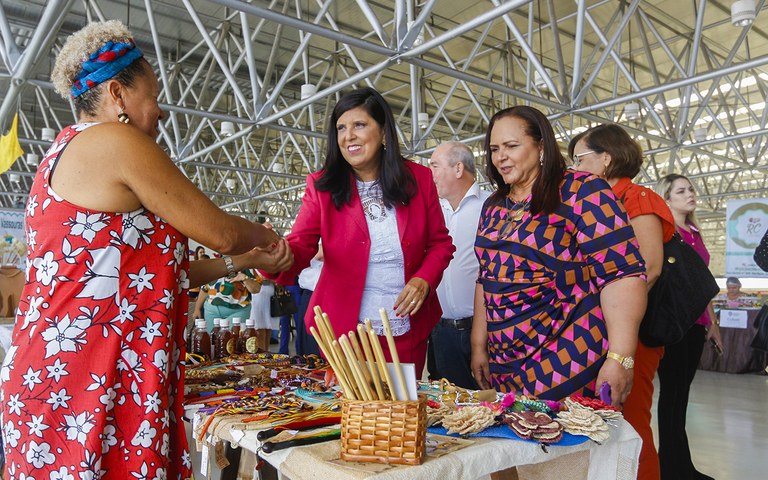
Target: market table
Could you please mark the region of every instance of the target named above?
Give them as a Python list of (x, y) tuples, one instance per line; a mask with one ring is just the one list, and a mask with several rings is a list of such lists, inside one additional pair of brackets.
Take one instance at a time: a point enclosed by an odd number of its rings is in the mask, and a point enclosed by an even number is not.
[[(340, 444), (338, 440), (302, 447), (279, 450), (268, 455), (261, 452), (260, 456), (277, 470), (282, 480), (307, 480), (322, 479), (345, 480), (417, 480), (486, 479), (495, 472), (517, 467), (516, 475), (519, 480), (539, 478), (558, 478), (599, 480), (636, 479), (638, 457), (641, 445), (641, 439), (626, 421), (618, 420), (611, 428), (611, 437), (601, 445), (590, 441), (574, 446), (548, 446), (546, 450), (537, 444), (518, 440), (472, 437), (462, 442), (467, 445), (439, 456), (440, 452), (428, 453), (427, 460), (420, 466), (393, 466), (339, 461)], [(247, 480), (253, 478), (253, 467), (256, 462), (256, 453), (261, 451), (261, 444), (256, 437), (258, 430), (243, 430), (235, 418), (216, 419), (208, 431), (213, 435), (243, 449), (238, 477)], [(440, 442), (448, 437), (434, 436), (433, 440)]]
[(730, 373), (741, 373), (762, 372), (768, 364), (766, 354), (751, 348), (750, 344), (757, 331), (753, 324), (760, 309), (750, 308), (746, 309), (722, 309), (718, 314), (722, 316), (722, 312), (746, 312), (746, 328), (731, 327), (721, 324), (720, 331), (724, 348), (723, 356), (719, 356), (709, 344), (705, 345), (699, 364), (698, 369)]

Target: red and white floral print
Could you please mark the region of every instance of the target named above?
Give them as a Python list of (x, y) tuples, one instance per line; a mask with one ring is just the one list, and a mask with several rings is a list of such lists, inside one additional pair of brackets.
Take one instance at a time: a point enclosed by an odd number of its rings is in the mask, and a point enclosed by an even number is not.
[(6, 478), (47, 480), (140, 479), (185, 479), (191, 476), (190, 457), (181, 420), (183, 335), (186, 319), (188, 277), (187, 240), (180, 232), (146, 209), (122, 213), (90, 211), (61, 199), (48, 184), (51, 171), (68, 142), (89, 125), (84, 124), (67, 127), (51, 146), (35, 179), (26, 209), (28, 256), (27, 282), (20, 301), (12, 343), (1, 370), (0, 412), (6, 460)]

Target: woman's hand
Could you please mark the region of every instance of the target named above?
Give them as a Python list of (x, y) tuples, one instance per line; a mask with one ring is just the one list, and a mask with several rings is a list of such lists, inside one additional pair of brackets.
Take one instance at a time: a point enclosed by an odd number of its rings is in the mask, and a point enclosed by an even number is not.
[[(637, 335), (638, 329), (646, 307), (647, 289), (646, 282), (640, 277), (625, 277), (616, 280), (604, 286), (601, 291), (600, 298), (611, 351), (624, 356), (634, 356), (638, 342)], [(620, 363), (613, 359), (607, 358), (598, 373), (596, 386), (597, 392), (604, 381), (608, 382), (611, 388), (612, 405), (617, 406), (623, 404), (632, 387), (634, 369), (625, 369)]]
[(393, 307), (398, 317), (403, 317), (408, 314), (412, 315), (417, 313), (424, 302), (429, 292), (429, 285), (425, 280), (418, 277), (413, 277), (408, 282), (397, 298)]
[(473, 377), (481, 389), (491, 389), (490, 382), (489, 357), (487, 347), (480, 348), (473, 345), (472, 347), (471, 360), (471, 370)]
[(723, 344), (720, 332), (719, 326), (713, 322), (708, 328), (707, 331), (706, 340), (709, 341), (715, 340), (714, 341), (719, 347), (721, 352), (725, 351), (723, 350)]
[(634, 369), (626, 369), (619, 363), (613, 359), (607, 358), (598, 373), (596, 384), (596, 391), (599, 391), (600, 387), (604, 382), (608, 382), (611, 388), (611, 397), (613, 406), (621, 406), (625, 401), (631, 390), (633, 382)]
[(263, 248), (257, 247), (244, 254), (232, 257), (238, 270), (249, 268), (255, 268), (273, 273), (285, 271), (293, 265), (293, 255), (288, 244), (283, 238), (277, 241), (274, 249), (268, 250)]
[(486, 311), (484, 301), (484, 292), (482, 286), (477, 282), (475, 286), (474, 303), (474, 309), (472, 329), (470, 334), (471, 356), (470, 366), (473, 377), (481, 389), (490, 389), (490, 376)]
[(242, 272), (238, 272), (236, 276), (230, 281), (231, 283), (238, 282), (244, 282), (245, 280), (249, 278), (246, 274), (241, 271)]
[(190, 321), (194, 324), (195, 319), (204, 318), (204, 305), (206, 300), (208, 296), (208, 290), (204, 288), (201, 288), (197, 298), (195, 304), (192, 317)]

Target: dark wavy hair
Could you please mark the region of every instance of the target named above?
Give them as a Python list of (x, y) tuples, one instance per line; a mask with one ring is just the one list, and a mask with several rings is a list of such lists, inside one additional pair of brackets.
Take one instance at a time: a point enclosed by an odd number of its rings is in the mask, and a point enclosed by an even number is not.
[(400, 203), (407, 205), (416, 192), (416, 183), (402, 156), (397, 138), (394, 117), (390, 107), (381, 94), (372, 88), (366, 87), (346, 93), (337, 103), (328, 122), (328, 136), (325, 162), (320, 176), (314, 184), (319, 191), (330, 191), (335, 206), (339, 210), (342, 205), (351, 203), (353, 183), (351, 182), (352, 168), (343, 157), (338, 142), (337, 121), (346, 111), (361, 107), (374, 119), (383, 130), (385, 143), (379, 153), (381, 158), (378, 184), (382, 187), (384, 203), (388, 206)]
[(525, 133), (543, 148), (543, 153), (541, 170), (532, 187), (532, 198), (529, 211), (533, 215), (540, 213), (548, 214), (554, 212), (561, 202), (560, 188), (566, 169), (566, 163), (558, 145), (553, 129), (549, 121), (543, 113), (535, 108), (523, 105), (518, 105), (498, 111), (491, 119), (487, 131), (484, 145), (486, 158), (485, 172), (488, 178), (496, 187), (496, 191), (491, 197), (491, 201), (495, 204), (502, 204), (510, 192), (510, 186), (505, 183), (502, 176), (493, 164), (490, 148), (491, 134), (495, 124), (499, 119), (507, 117), (515, 117), (526, 123)]
[(583, 140), (588, 148), (598, 154), (607, 152), (611, 157), (611, 161), (605, 171), (604, 176), (607, 179), (628, 177), (633, 178), (640, 172), (643, 161), (643, 154), (642, 147), (620, 126), (616, 124), (600, 124), (574, 136), (569, 144), (568, 151), (569, 158), (573, 157), (574, 149), (579, 140)]

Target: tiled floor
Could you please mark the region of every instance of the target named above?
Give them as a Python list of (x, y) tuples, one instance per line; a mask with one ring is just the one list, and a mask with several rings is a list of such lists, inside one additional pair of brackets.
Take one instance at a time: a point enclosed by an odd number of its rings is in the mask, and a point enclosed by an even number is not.
[(768, 375), (746, 374), (728, 374), (698, 370), (692, 386), (687, 417), (687, 431), (694, 464), (698, 470), (719, 480), (742, 479), (768, 479)]

